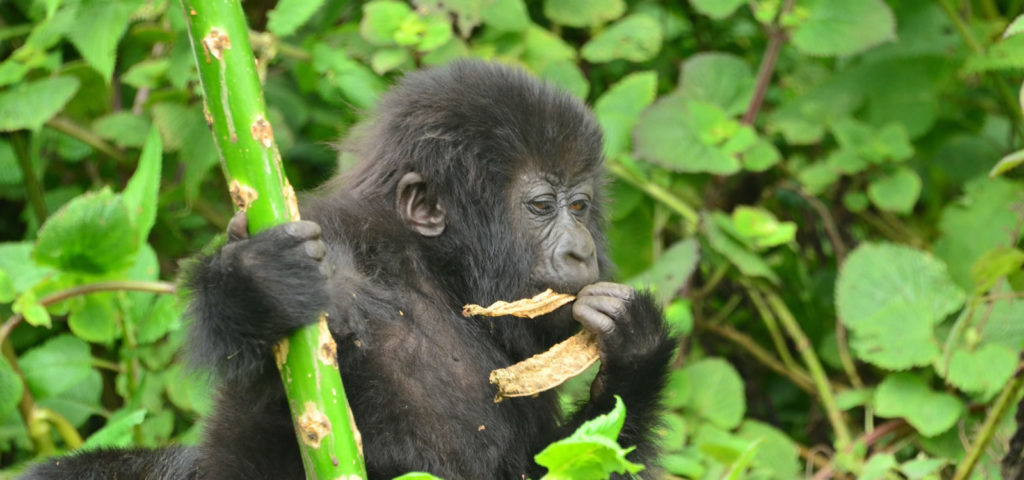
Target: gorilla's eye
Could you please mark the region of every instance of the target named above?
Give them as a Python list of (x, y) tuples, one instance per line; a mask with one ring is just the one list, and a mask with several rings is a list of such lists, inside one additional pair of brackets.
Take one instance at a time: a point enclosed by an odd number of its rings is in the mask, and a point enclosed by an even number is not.
[(553, 201), (547, 200), (532, 200), (527, 203), (528, 207), (534, 214), (541, 215), (545, 215), (550, 213), (554, 211), (555, 205)]
[(574, 212), (579, 213), (583, 213), (587, 211), (589, 207), (589, 201), (582, 199), (578, 199), (580, 200), (576, 200), (569, 204), (569, 209)]

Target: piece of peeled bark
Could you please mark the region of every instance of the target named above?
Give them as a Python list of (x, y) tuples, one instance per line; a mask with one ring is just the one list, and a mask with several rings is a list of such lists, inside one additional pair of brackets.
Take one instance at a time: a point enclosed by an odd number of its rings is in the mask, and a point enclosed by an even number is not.
[[(535, 395), (554, 388), (584, 371), (599, 359), (599, 348), (595, 334), (583, 331), (554, 346), (547, 351), (505, 368), (493, 370), (489, 377), (490, 382), (499, 388), (494, 402), (499, 402), (506, 398)], [(550, 288), (536, 296), (511, 302), (499, 301), (487, 307), (472, 304), (464, 306), (463, 315), (501, 316), (510, 315), (525, 318), (534, 318), (551, 312), (576, 299), (573, 295), (556, 293)]]
[(518, 300), (512, 302), (498, 301), (486, 307), (474, 304), (465, 305), (462, 312), (463, 316), (479, 315), (484, 316), (499, 316), (510, 315), (522, 318), (533, 318), (550, 313), (575, 299), (575, 295), (555, 293), (552, 289), (548, 289), (532, 298)]
[(498, 386), (495, 403), (507, 398), (535, 395), (554, 388), (583, 372), (599, 359), (599, 349), (596, 335), (588, 331), (581, 331), (568, 339), (555, 345), (550, 349), (506, 368), (493, 370), (489, 377), (489, 382)]

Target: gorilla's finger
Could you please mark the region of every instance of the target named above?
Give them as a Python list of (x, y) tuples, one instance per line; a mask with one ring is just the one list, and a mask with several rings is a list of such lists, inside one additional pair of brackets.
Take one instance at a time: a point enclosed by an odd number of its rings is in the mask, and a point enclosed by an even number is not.
[(299, 221), (291, 222), (284, 225), (284, 232), (293, 237), (302, 240), (310, 240), (319, 239), (321, 234), (321, 228), (317, 223), (309, 221), (303, 221)]
[(601, 334), (608, 334), (615, 330), (615, 322), (608, 316), (589, 305), (585, 303), (575, 303), (573, 306), (573, 317), (584, 326), (587, 330)]
[(614, 319), (619, 317), (625, 312), (625, 305), (622, 299), (616, 297), (604, 296), (586, 296), (588, 297), (578, 298), (576, 304), (582, 304), (594, 309), (599, 312)]
[(230, 242), (247, 239), (249, 236), (247, 228), (247, 218), (244, 210), (240, 210), (234, 214), (229, 222), (227, 229), (227, 241)]
[(635, 290), (631, 287), (626, 285), (610, 282), (599, 282), (587, 286), (582, 289), (577, 296), (603, 296), (614, 297), (623, 300), (629, 300), (635, 294)]
[(326, 245), (319, 239), (304, 241), (303, 247), (307, 255), (312, 258), (319, 261), (323, 259), (326, 255)]

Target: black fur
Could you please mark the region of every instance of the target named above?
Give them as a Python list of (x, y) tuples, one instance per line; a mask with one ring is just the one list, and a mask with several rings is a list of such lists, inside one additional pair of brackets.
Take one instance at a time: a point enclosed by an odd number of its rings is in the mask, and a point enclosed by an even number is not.
[[(583, 421), (611, 410), (614, 394), (624, 398), (628, 414), (620, 443), (638, 447), (632, 459), (649, 463), (657, 453), (650, 434), (672, 349), (658, 310), (648, 295), (636, 293), (616, 313), (614, 333), (602, 336), (602, 367), (594, 384), (590, 401), (564, 422), (554, 392), (496, 403), (487, 373), (539, 353), (579, 329), (568, 306), (536, 320), (509, 318), (462, 318), (461, 305), (531, 297), (543, 286), (531, 283), (531, 268), (541, 247), (538, 234), (527, 230), (511, 185), (522, 173), (537, 173), (555, 184), (592, 183), (595, 193), (586, 226), (594, 240), (602, 279), (612, 268), (605, 254), (600, 192), (602, 180), (600, 131), (591, 113), (579, 101), (514, 69), (464, 60), (442, 68), (411, 74), (381, 101), (375, 121), (348, 145), (363, 161), (355, 170), (328, 183), (304, 203), (302, 217), (320, 225), (327, 258), (319, 261), (310, 224), (278, 228), (225, 246), (220, 252), (201, 261), (190, 283), (194, 291), (192, 349), (197, 362), (215, 368), (223, 382), (201, 446), (187, 452), (199, 479), (300, 479), (303, 473), (279, 378), (272, 361), (271, 345), (324, 309), (339, 346), (339, 361), (356, 422), (362, 434), (368, 471), (372, 479), (387, 479), (411, 471), (427, 471), (447, 479), (536, 479), (544, 473), (532, 457), (546, 445), (574, 431)], [(417, 171), (445, 211), (445, 232), (433, 238), (409, 229), (396, 211), (395, 192), (401, 177)], [(108, 463), (109, 468), (147, 478), (139, 467)], [(109, 461), (106, 453), (78, 457), (81, 463)], [(30, 478), (48, 478), (42, 466)], [(66, 470), (52, 478), (79, 478)]]

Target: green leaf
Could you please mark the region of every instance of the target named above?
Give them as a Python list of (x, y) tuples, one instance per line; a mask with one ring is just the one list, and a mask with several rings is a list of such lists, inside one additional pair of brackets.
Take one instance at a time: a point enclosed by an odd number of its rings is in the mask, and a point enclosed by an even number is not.
[(720, 224), (731, 224), (731, 219), (716, 211), (711, 217), (705, 216), (702, 223), (708, 243), (711, 248), (725, 257), (728, 261), (734, 265), (746, 276), (764, 278), (775, 284), (779, 283), (779, 278), (768, 264), (759, 256), (750, 251), (723, 231)]
[(71, 331), (78, 337), (89, 342), (107, 344), (120, 337), (120, 332), (118, 326), (118, 314), (111, 294), (92, 294), (84, 297), (84, 302), (80, 308), (73, 309), (69, 315), (68, 322)]
[(82, 0), (78, 12), (78, 18), (89, 20), (76, 22), (75, 27), (69, 30), (67, 34), (68, 38), (82, 56), (106, 81), (110, 82), (114, 68), (117, 45), (129, 26), (132, 12), (143, 3), (139, 0), (122, 0), (118, 1), (102, 0)]
[(286, 37), (296, 32), (298, 28), (307, 22), (322, 6), (325, 0), (280, 0), (274, 8), (267, 15), (267, 29), (272, 33), (280, 37)]
[(12, 412), (19, 403), (22, 397), (24, 386), (21, 379), (13, 369), (6, 359), (0, 356), (0, 418), (5, 417)]
[(935, 244), (934, 254), (947, 263), (953, 279), (964, 289), (973, 290), (974, 284), (970, 272), (975, 262), (993, 248), (1008, 244), (1019, 237), (1019, 215), (1010, 207), (1020, 199), (1022, 188), (1020, 184), (1000, 178), (992, 179), (980, 178), (966, 184), (964, 196), (945, 206), (939, 222), (940, 237)]
[(342, 49), (336, 49), (323, 43), (317, 43), (313, 48), (313, 60), (314, 68), (326, 77), (322, 85), (336, 87), (345, 97), (360, 109), (368, 110), (372, 109), (380, 95), (386, 88), (385, 83), (366, 66), (348, 57)]
[(688, 409), (717, 426), (729, 430), (739, 425), (745, 413), (745, 398), (743, 381), (732, 365), (720, 358), (707, 358), (688, 364), (682, 369), (689, 385), (689, 393), (686, 405)]
[(964, 392), (983, 395), (987, 397), (999, 392), (1007, 383), (1013, 374), (1017, 365), (1017, 353), (1005, 346), (997, 344), (985, 344), (972, 351), (965, 348), (957, 348), (951, 356), (948, 373), (945, 377), (948, 382)]
[(756, 143), (747, 150), (741, 156), (741, 161), (744, 169), (749, 171), (760, 172), (766, 171), (781, 161), (782, 156), (774, 144), (760, 137)]
[(212, 399), (213, 389), (208, 375), (188, 369), (180, 364), (174, 364), (168, 368), (167, 374), (164, 378), (164, 390), (168, 397), (175, 406), (185, 411), (194, 412), (203, 415), (210, 413), (213, 403)]
[(678, 451), (682, 449), (686, 443), (687, 431), (686, 421), (682, 415), (672, 412), (661, 414), (659, 425), (655, 426), (653, 431), (657, 439), (659, 445), (666, 451)]
[(393, 480), (445, 480), (431, 474), (422, 472), (410, 472), (394, 478)]
[(147, 133), (150, 129), (150, 122), (145, 116), (133, 114), (127, 111), (120, 111), (101, 117), (92, 123), (92, 129), (95, 133), (113, 142), (122, 147), (141, 147), (147, 138)]
[(395, 35), (409, 16), (415, 16), (410, 7), (403, 2), (392, 0), (375, 0), (363, 5), (363, 17), (360, 23), (360, 32), (363, 38), (373, 45), (380, 46), (391, 46), (396, 44)]
[(761, 440), (757, 440), (750, 443), (743, 451), (737, 460), (731, 464), (729, 469), (725, 476), (725, 480), (740, 480), (744, 478), (744, 474), (756, 455), (760, 448), (761, 444)]
[(544, 0), (543, 7), (544, 15), (553, 22), (562, 25), (573, 27), (587, 27), (600, 25), (620, 17), (627, 10), (624, 0)]
[(636, 151), (641, 158), (678, 172), (694, 173), (701, 172), (726, 175), (739, 171), (740, 163), (735, 157), (724, 152), (717, 144), (728, 139), (729, 119), (716, 105), (698, 101), (687, 101), (676, 94), (659, 99), (642, 113), (633, 131)]
[(11, 303), (16, 297), (18, 292), (15, 289), (14, 284), (9, 274), (0, 268), (0, 303)]
[(80, 381), (58, 395), (44, 398), (37, 398), (37, 404), (42, 407), (53, 409), (66, 418), (73, 426), (80, 427), (93, 415), (103, 415), (107, 412), (100, 403), (103, 387), (103, 379), (97, 370), (92, 369), (88, 371), (86, 376)]
[(818, 56), (840, 56), (858, 53), (885, 42), (896, 40), (896, 23), (893, 13), (883, 0), (806, 0), (799, 5), (807, 11), (807, 17), (792, 32), (792, 43), (799, 50), (807, 55)]
[(649, 288), (657, 299), (663, 306), (677, 297), (678, 291), (694, 272), (699, 264), (700, 256), (699, 243), (695, 237), (691, 237), (674, 244), (659, 257), (652, 266), (642, 273), (625, 282), (638, 288)]
[(147, 59), (135, 64), (126, 72), (119, 77), (122, 83), (138, 88), (156, 88), (166, 76), (170, 66), (170, 60), (166, 58), (160, 58), (158, 59)]
[(581, 50), (582, 57), (593, 63), (603, 63), (621, 59), (633, 62), (645, 62), (655, 57), (660, 49), (662, 41), (660, 22), (646, 15), (636, 14), (626, 17), (616, 22), (587, 42)]
[(57, 76), (19, 84), (8, 90), (0, 93), (0, 131), (11, 131), (24, 129), (37, 130), (47, 121), (57, 114), (72, 97), (79, 87), (79, 81), (76, 77)]
[(732, 219), (736, 232), (743, 238), (749, 241), (755, 248), (763, 249), (785, 244), (794, 241), (797, 228), (794, 222), (781, 222), (769, 211), (759, 207), (739, 206), (732, 212)]
[(699, 100), (715, 104), (730, 116), (740, 114), (746, 110), (754, 93), (755, 79), (750, 66), (736, 55), (717, 52), (692, 54), (681, 67), (679, 91), (687, 99)]
[(12, 306), (12, 311), (23, 316), (26, 322), (33, 326), (41, 326), (49, 328), (53, 325), (48, 310), (38, 302), (34, 291), (30, 290), (24, 293), (18, 298), (17, 298)]
[(897, 468), (897, 462), (893, 453), (877, 453), (872, 455), (865, 465), (857, 480), (883, 480), (889, 478), (891, 473)]
[(19, 360), (19, 364), (27, 384), (32, 394), (38, 398), (53, 397), (69, 389), (85, 379), (91, 371), (92, 359), (88, 344), (82, 340), (67, 334), (63, 334), (52, 338), (23, 354)]
[(1003, 34), (1002, 38), (1006, 39), (1005, 38), (1019, 34), (1024, 31), (1024, 14), (1017, 16), (1010, 24), (1006, 29)]
[(567, 60), (549, 62), (545, 67), (538, 72), (539, 77), (561, 87), (573, 95), (582, 100), (586, 99), (589, 89), (589, 83), (575, 62)]
[(915, 171), (907, 167), (901, 167), (891, 174), (874, 179), (870, 182), (867, 192), (869, 198), (875, 206), (880, 209), (906, 215), (912, 212), (921, 192), (923, 182)]
[(752, 462), (758, 472), (767, 472), (772, 478), (783, 479), (791, 479), (800, 478), (803, 472), (800, 459), (798, 446), (784, 433), (771, 425), (753, 420), (745, 420), (736, 434), (742, 438), (756, 442), (760, 442)]
[(660, 457), (661, 466), (670, 473), (687, 478), (703, 478), (707, 469), (703, 465), (700, 457), (683, 454), (670, 454)]
[(53, 273), (53, 269), (38, 264), (30, 257), (34, 245), (30, 242), (23, 242), (9, 243), (0, 243), (0, 271), (4, 271), (9, 277), (15, 292), (23, 292), (29, 289)]
[(628, 150), (631, 142), (630, 135), (642, 111), (653, 102), (656, 96), (657, 82), (657, 74), (652, 71), (642, 71), (629, 74), (613, 85), (595, 102), (594, 111), (605, 137), (604, 150), (606, 156), (611, 157)]
[(690, 376), (681, 370), (676, 370), (669, 373), (663, 396), (663, 403), (666, 408), (675, 409), (686, 406), (689, 402), (691, 391)]
[(135, 327), (136, 341), (140, 344), (152, 343), (164, 337), (169, 331), (181, 328), (184, 309), (175, 295), (161, 295), (153, 304), (150, 310), (140, 320)]
[(501, 31), (521, 32), (527, 29), (531, 22), (529, 16), (527, 8), (523, 0), (493, 0), (482, 8), (480, 12), (482, 20), (486, 23), (488, 27)]
[(121, 410), (113, 414), (104, 426), (89, 437), (81, 446), (80, 451), (85, 451), (109, 448), (121, 448), (133, 446), (134, 427), (142, 423), (148, 412), (144, 409), (131, 410)]
[(840, 178), (840, 174), (833, 166), (826, 162), (815, 162), (801, 169), (797, 173), (797, 179), (808, 192), (813, 195), (818, 195), (823, 193)]
[(941, 478), (937, 475), (942, 468), (949, 464), (948, 459), (938, 458), (916, 458), (905, 463), (900, 466), (900, 470), (909, 480), (928, 480)]
[(526, 66), (532, 71), (537, 72), (541, 71), (552, 63), (564, 61), (575, 62), (577, 58), (577, 53), (575, 49), (559, 36), (554, 34), (547, 30), (536, 25), (530, 25), (523, 41), (521, 59)]
[(944, 264), (928, 254), (908, 247), (891, 244), (876, 244), (866, 243), (854, 250), (844, 263), (836, 283), (836, 308), (842, 322), (851, 332), (851, 346), (859, 358), (875, 365), (892, 370), (928, 365), (939, 355), (938, 343), (934, 336), (933, 327), (963, 305), (965, 294), (950, 278)]
[(975, 287), (973, 291), (977, 294), (982, 294), (993, 288), (998, 280), (1020, 270), (1024, 263), (1024, 251), (1014, 248), (1003, 246), (999, 246), (987, 252), (972, 265), (971, 272), (971, 277)]
[(994, 178), (1003, 174), (1021, 165), (1024, 161), (1024, 150), (1019, 150), (1006, 155), (1001, 158), (999, 162), (993, 167), (989, 173), (989, 178)]
[(139, 245), (138, 232), (131, 221), (130, 215), (121, 198), (105, 187), (102, 191), (83, 194), (69, 202), (49, 218), (39, 231), (33, 255), (38, 262), (68, 271), (90, 274), (100, 274), (120, 270), (132, 264)]
[(699, 12), (712, 18), (719, 20), (723, 19), (733, 14), (735, 10), (747, 2), (744, 0), (689, 0), (694, 9)]
[(161, 173), (162, 157), (162, 144), (158, 130), (154, 127), (150, 131), (141, 153), (138, 165), (135, 172), (128, 182), (122, 194), (122, 199), (137, 230), (139, 244), (145, 243), (156, 218)]
[(932, 391), (919, 376), (907, 373), (895, 373), (887, 376), (879, 385), (875, 393), (875, 400), (876, 413), (880, 416), (890, 418), (903, 418), (920, 433), (928, 438), (942, 433), (953, 427), (964, 411), (962, 403), (954, 396), (947, 393)]
[(569, 437), (551, 444), (535, 456), (535, 461), (549, 470), (542, 480), (598, 480), (607, 478), (612, 472), (621, 473), (636, 473), (643, 470), (643, 466), (629, 461), (624, 457), (633, 448), (625, 449), (617, 444), (616, 440), (625, 420), (625, 408), (620, 397), (616, 397), (616, 404), (612, 412), (597, 417), (586, 422)]

